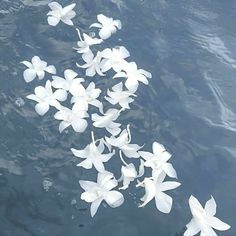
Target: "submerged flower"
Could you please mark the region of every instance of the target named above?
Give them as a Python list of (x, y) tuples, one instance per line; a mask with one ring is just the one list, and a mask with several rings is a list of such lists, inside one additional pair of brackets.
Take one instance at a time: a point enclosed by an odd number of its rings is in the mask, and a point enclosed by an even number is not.
[(71, 90), (73, 96), (71, 100), (72, 103), (82, 102), (87, 103), (87, 107), (89, 105), (92, 105), (98, 108), (100, 112), (103, 112), (103, 104), (97, 99), (99, 96), (101, 92), (101, 90), (95, 87), (95, 83), (93, 82), (91, 82), (86, 89), (85, 89), (81, 83), (80, 86), (74, 87), (75, 88)]
[(169, 181), (163, 182), (166, 175), (163, 172), (158, 178), (154, 180), (153, 178), (145, 178), (143, 182), (140, 183), (136, 186), (141, 186), (145, 188), (145, 194), (141, 200), (144, 202), (139, 207), (143, 207), (148, 203), (154, 198), (155, 198), (155, 203), (158, 210), (164, 213), (168, 213), (171, 211), (173, 199), (168, 195), (164, 193), (165, 191), (174, 189), (182, 185), (178, 182), (173, 181)]
[(140, 157), (139, 151), (142, 147), (136, 144), (130, 144), (131, 140), (131, 136), (129, 128), (129, 124), (127, 127), (127, 128), (122, 131), (118, 137), (111, 136), (110, 138), (106, 137), (105, 139), (107, 143), (114, 147), (116, 147), (120, 149), (124, 154), (126, 156), (130, 158), (136, 158)]
[(120, 133), (121, 129), (119, 127), (122, 125), (119, 123), (114, 122), (119, 116), (122, 109), (121, 110), (113, 109), (108, 109), (106, 113), (101, 116), (97, 114), (96, 113), (92, 114), (93, 126), (99, 128), (104, 128), (110, 133), (113, 135), (116, 135)]
[(48, 24), (52, 26), (55, 26), (61, 21), (66, 24), (69, 25), (73, 25), (73, 23), (71, 19), (75, 17), (76, 14), (74, 10), (73, 12), (73, 8), (77, 5), (74, 3), (75, 4), (71, 4), (63, 8), (59, 3), (55, 2), (52, 2), (47, 5), (52, 9), (47, 13), (48, 17)]
[(59, 127), (59, 132), (61, 132), (65, 129), (71, 125), (75, 132), (79, 132), (80, 133), (84, 132), (87, 127), (87, 121), (84, 119), (88, 117), (86, 104), (80, 103), (76, 103), (78, 104), (73, 105), (72, 109), (70, 109), (66, 107), (61, 106), (59, 110), (54, 116), (55, 119), (60, 120), (61, 120)]
[(117, 181), (123, 181), (123, 186), (118, 189), (120, 189), (124, 190), (128, 188), (129, 184), (137, 178), (141, 177), (144, 173), (144, 170), (142, 160), (139, 168), (139, 175), (137, 172), (133, 163), (127, 164), (124, 160), (122, 156), (121, 151), (120, 152), (120, 157), (124, 165), (124, 166), (121, 167), (121, 178)]
[(123, 83), (121, 82), (112, 87), (112, 89), (113, 91), (108, 90), (107, 93), (107, 95), (110, 97), (105, 97), (106, 100), (113, 105), (119, 104), (122, 108), (126, 109), (130, 109), (129, 103), (133, 102), (135, 100), (129, 96), (133, 96), (135, 97), (136, 95), (127, 90), (128, 91), (124, 91), (123, 88)]
[(107, 17), (102, 14), (98, 14), (100, 15), (97, 15), (97, 19), (99, 23), (94, 23), (89, 27), (93, 27), (100, 28), (99, 35), (103, 40), (108, 39), (112, 34), (116, 33), (117, 29), (119, 29), (119, 31), (122, 27), (121, 21), (119, 20), (113, 20), (113, 18), (111, 18)]
[(59, 89), (54, 92), (53, 92), (51, 84), (52, 83), (48, 80), (46, 83), (45, 87), (41, 86), (36, 87), (34, 90), (35, 94), (28, 95), (27, 98), (32, 100), (38, 102), (38, 103), (35, 107), (36, 112), (40, 115), (42, 116), (48, 112), (50, 106), (57, 107), (55, 108), (60, 109), (61, 106), (59, 102), (57, 101), (65, 101), (67, 97), (67, 93), (64, 91), (65, 90)]
[(71, 94), (71, 91), (76, 89), (76, 87), (80, 85), (81, 82), (84, 82), (84, 79), (82, 78), (77, 78), (77, 73), (70, 69), (66, 69), (64, 72), (64, 78), (57, 76), (52, 76), (53, 79), (52, 84), (53, 87), (59, 89), (64, 89), (65, 91), (69, 91)]
[(101, 52), (98, 51), (96, 56), (95, 57), (91, 50), (90, 49), (87, 53), (83, 54), (82, 55), (83, 60), (87, 63), (83, 65), (79, 65), (77, 62), (76, 65), (81, 68), (86, 68), (86, 76), (92, 77), (96, 75), (96, 73), (101, 76), (104, 76), (100, 68), (101, 58)]
[(88, 35), (84, 33), (83, 34), (83, 39), (80, 33), (79, 29), (77, 29), (78, 34), (80, 39), (81, 40), (77, 42), (77, 44), (78, 48), (74, 48), (76, 49), (78, 53), (88, 53), (90, 50), (90, 46), (100, 44), (104, 41), (102, 39), (94, 38), (93, 38)]
[(129, 52), (125, 47), (121, 46), (119, 47), (111, 49), (109, 48), (104, 49), (101, 53), (102, 58), (104, 58), (101, 63), (100, 67), (101, 67), (102, 72), (105, 72), (111, 69), (111, 68), (116, 72), (120, 72), (124, 68), (127, 63), (127, 62), (124, 60), (130, 56), (130, 54)]
[(37, 56), (34, 56), (31, 61), (32, 62), (24, 61), (20, 62), (29, 68), (25, 70), (23, 74), (24, 79), (27, 83), (33, 81), (36, 77), (37, 75), (40, 80), (41, 80), (44, 78), (45, 74), (45, 72), (47, 72), (51, 74), (56, 74), (56, 68), (52, 65), (47, 66), (47, 62), (46, 62), (42, 60)]
[(81, 194), (81, 199), (89, 203), (91, 203), (90, 211), (92, 218), (96, 213), (98, 209), (98, 208), (103, 200), (111, 207), (114, 208), (118, 207), (122, 205), (124, 201), (124, 199), (123, 195), (119, 192), (115, 190), (111, 190), (114, 188), (118, 185), (118, 183), (113, 174), (108, 172), (104, 172), (106, 173), (98, 173), (97, 180), (97, 182), (87, 181), (80, 180), (79, 182), (81, 187), (86, 191)]
[(205, 207), (206, 208), (203, 208), (199, 201), (193, 196), (192, 195), (189, 199), (189, 204), (191, 212), (193, 217), (191, 221), (186, 225), (187, 229), (184, 234), (184, 236), (192, 236), (197, 234), (201, 231), (201, 236), (215, 236), (217, 235), (213, 229), (212, 228), (216, 229), (217, 230), (224, 231), (230, 229), (230, 225), (227, 224), (223, 222), (219, 219), (215, 217), (217, 205), (213, 197), (206, 202)]
[(142, 69), (138, 69), (136, 64), (135, 62), (131, 62), (129, 63), (125, 63), (122, 69), (125, 71), (123, 71), (118, 73), (112, 78), (118, 78), (122, 77), (127, 78), (125, 84), (126, 88), (131, 91), (134, 92), (137, 90), (139, 83), (140, 82), (141, 82), (147, 85), (149, 82), (148, 83), (148, 78), (152, 78), (152, 74)]
[(153, 152), (153, 153), (143, 151), (139, 151), (139, 153), (144, 160), (145, 158), (145, 163), (143, 164), (147, 167), (151, 167), (152, 169), (152, 175), (155, 179), (157, 177), (163, 172), (168, 175), (168, 176), (173, 178), (177, 178), (177, 175), (175, 170), (172, 165), (173, 164), (166, 162), (171, 158), (171, 154), (168, 152), (166, 150), (164, 146), (157, 142), (154, 142), (152, 146)]
[[(86, 169), (91, 169), (93, 165), (94, 166), (98, 172), (104, 172), (105, 170), (104, 164), (102, 163), (109, 161), (110, 159), (114, 154), (114, 152), (105, 154), (103, 154), (105, 148), (104, 144), (102, 140), (96, 140), (94, 139), (94, 135), (92, 132), (92, 143), (91, 143), (85, 147), (86, 148), (82, 150), (78, 150), (73, 148), (71, 150), (73, 154), (77, 157), (85, 159), (84, 161), (83, 161), (79, 164), (76, 166), (80, 166)], [(99, 143), (97, 147), (96, 143), (99, 142)]]

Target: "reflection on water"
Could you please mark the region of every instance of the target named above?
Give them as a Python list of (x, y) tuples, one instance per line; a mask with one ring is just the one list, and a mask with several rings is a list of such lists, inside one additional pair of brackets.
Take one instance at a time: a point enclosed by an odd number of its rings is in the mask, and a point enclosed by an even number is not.
[[(61, 73), (66, 68), (76, 69), (74, 62), (78, 56), (71, 50), (76, 43), (76, 34), (64, 25), (53, 29), (47, 25), (46, 18), (48, 0), (22, 0), (1, 0), (0, 11), (0, 162), (0, 235), (40, 236), (45, 235), (102, 235), (133, 236), (143, 235), (182, 236), (186, 225), (191, 217), (187, 202), (191, 193), (204, 203), (213, 194), (218, 204), (218, 216), (231, 225), (232, 229), (219, 235), (235, 236), (236, 203), (236, 132), (236, 81), (235, 77), (236, 67), (236, 30), (234, 26), (236, 6), (236, 1), (204, 0), (197, 1), (191, 0), (174, 1), (162, 0), (83, 0), (77, 1), (75, 24), (86, 31), (88, 25), (96, 20), (96, 15), (101, 13), (121, 20), (125, 27), (111, 39), (110, 46), (118, 41), (129, 49), (134, 61), (154, 74), (150, 86), (141, 86), (133, 109), (122, 117), (122, 122), (132, 121), (134, 142), (141, 144), (145, 142), (148, 151), (152, 142), (157, 140), (164, 144), (173, 154), (173, 163), (178, 173), (182, 187), (173, 192), (174, 203), (171, 215), (164, 215), (156, 210), (153, 202), (143, 209), (138, 209), (137, 205), (143, 192), (134, 188), (128, 191), (125, 205), (115, 210), (103, 205), (94, 219), (89, 218), (88, 205), (80, 200), (81, 190), (78, 183), (79, 179), (93, 178), (96, 173), (91, 174), (75, 166), (75, 161), (69, 150), (73, 146), (85, 146), (90, 134), (78, 135), (69, 130), (60, 136), (58, 132), (58, 126), (51, 113), (42, 118), (37, 116), (31, 104), (25, 98), (38, 83), (25, 84), (22, 77), (23, 66), (18, 63), (36, 54), (57, 67)], [(106, 84), (101, 80), (97, 85), (106, 89)], [(65, 5), (72, 1), (66, 0)]]

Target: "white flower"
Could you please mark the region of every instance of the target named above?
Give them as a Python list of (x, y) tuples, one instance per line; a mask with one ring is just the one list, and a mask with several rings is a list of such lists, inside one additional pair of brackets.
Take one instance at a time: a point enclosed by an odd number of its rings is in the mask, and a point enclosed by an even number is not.
[(180, 183), (173, 181), (169, 181), (163, 182), (166, 175), (163, 173), (155, 180), (152, 178), (145, 178), (143, 182), (140, 183), (136, 186), (143, 186), (145, 189), (145, 194), (141, 200), (144, 202), (138, 207), (143, 207), (154, 198), (155, 198), (155, 203), (158, 210), (164, 213), (169, 213), (171, 210), (173, 201), (171, 197), (165, 193), (164, 194), (165, 191), (174, 189), (181, 185)]
[(73, 48), (76, 49), (78, 53), (88, 53), (90, 50), (90, 46), (100, 44), (104, 41), (102, 39), (94, 38), (93, 38), (88, 35), (84, 33), (83, 34), (83, 39), (80, 33), (79, 29), (76, 29), (78, 33), (80, 39), (81, 40), (77, 42), (77, 44), (78, 48)]
[(110, 138), (106, 137), (105, 138), (106, 142), (114, 147), (116, 147), (120, 149), (124, 154), (126, 156), (130, 158), (139, 158), (140, 156), (140, 154), (138, 152), (142, 147), (136, 144), (130, 144), (131, 140), (131, 136), (129, 128), (129, 124), (127, 127), (127, 128), (122, 131), (118, 137), (111, 136)]
[(77, 5), (74, 3), (75, 4), (71, 4), (63, 8), (59, 3), (55, 2), (52, 2), (47, 5), (52, 9), (47, 14), (48, 16), (47, 21), (48, 19), (48, 24), (52, 26), (55, 26), (61, 21), (66, 24), (69, 25), (73, 25), (73, 23), (71, 19), (75, 17), (76, 14), (74, 10), (73, 12), (73, 8)]
[(71, 100), (71, 103), (75, 103), (83, 101), (85, 103), (87, 103), (87, 105), (92, 105), (98, 108), (100, 112), (103, 112), (103, 104), (97, 99), (99, 96), (101, 92), (101, 90), (95, 87), (95, 83), (93, 82), (91, 82), (86, 89), (85, 89), (81, 83), (80, 86), (73, 87), (75, 88), (73, 89), (72, 90), (72, 94), (73, 96)]
[(138, 69), (136, 63), (134, 62), (129, 62), (131, 63), (127, 63), (123, 64), (123, 68), (122, 68), (124, 71), (118, 73), (112, 78), (118, 78), (122, 77), (127, 78), (125, 84), (126, 88), (131, 91), (134, 92), (137, 90), (139, 83), (140, 82), (141, 82), (147, 85), (149, 83), (147, 78), (152, 78), (152, 74), (142, 69)]
[(111, 190), (114, 188), (118, 185), (118, 183), (113, 174), (108, 172), (104, 172), (106, 173), (98, 173), (97, 180), (97, 182), (87, 181), (82, 181), (84, 180), (79, 181), (80, 185), (84, 190), (84, 191), (86, 191), (81, 194), (81, 199), (91, 204), (90, 212), (92, 217), (95, 215), (102, 201), (105, 200), (108, 205), (113, 208), (114, 208), (118, 207), (122, 205), (124, 201), (124, 199), (123, 195), (119, 192), (115, 190)]
[(104, 58), (101, 63), (100, 66), (102, 72), (105, 72), (111, 69), (111, 68), (116, 72), (120, 72), (124, 68), (127, 63), (127, 62), (124, 60), (130, 56), (130, 54), (129, 52), (125, 47), (121, 46), (119, 47), (111, 49), (109, 48), (104, 49), (101, 53), (102, 58)]
[(123, 83), (121, 82), (112, 87), (112, 89), (113, 91), (108, 90), (107, 93), (107, 95), (110, 97), (105, 97), (106, 100), (113, 105), (119, 104), (122, 108), (126, 109), (130, 109), (129, 103), (133, 102), (135, 100), (129, 96), (133, 96), (136, 97), (136, 95), (127, 90), (125, 92), (123, 89)]
[(211, 199), (207, 201), (204, 209), (197, 199), (193, 196), (192, 195), (189, 199), (189, 204), (191, 212), (193, 217), (191, 221), (186, 225), (187, 229), (184, 234), (184, 236), (192, 236), (197, 234), (201, 231), (200, 235), (203, 236), (215, 236), (217, 235), (213, 229), (211, 228), (222, 231), (228, 230), (231, 226), (223, 222), (219, 219), (215, 217), (217, 204), (212, 196)]
[(70, 109), (66, 107), (61, 106), (59, 110), (54, 116), (55, 119), (60, 120), (61, 120), (59, 127), (59, 132), (61, 132), (65, 129), (71, 125), (75, 132), (77, 132), (81, 133), (85, 131), (87, 127), (87, 121), (84, 119), (88, 117), (86, 104), (80, 103), (81, 104), (78, 103), (73, 105), (72, 109)]
[(141, 157), (145, 159), (145, 161), (144, 165), (147, 167), (151, 167), (152, 169), (152, 176), (155, 178), (159, 176), (162, 172), (166, 173), (169, 177), (176, 178), (177, 178), (177, 175), (175, 170), (172, 165), (173, 164), (166, 162), (171, 158), (171, 154), (168, 152), (166, 150), (164, 146), (157, 142), (154, 142), (152, 146), (153, 152), (153, 153), (143, 151), (139, 151), (139, 153), (141, 156)]
[(76, 78), (78, 74), (72, 70), (70, 69), (68, 69), (64, 71), (64, 78), (57, 76), (52, 76), (53, 79), (52, 84), (53, 87), (59, 89), (64, 89), (65, 91), (69, 91), (71, 94), (73, 89), (74, 90), (79, 86), (81, 82), (84, 82), (84, 79), (82, 78)]
[(123, 186), (118, 189), (120, 189), (124, 190), (128, 188), (130, 183), (131, 182), (135, 180), (135, 179), (140, 177), (144, 174), (144, 170), (142, 160), (139, 168), (139, 175), (137, 172), (133, 163), (127, 164), (124, 160), (122, 156), (121, 150), (120, 152), (120, 156), (122, 163), (123, 161), (124, 166), (121, 167), (121, 178), (117, 181), (122, 181), (123, 179)]
[[(93, 165), (94, 166), (98, 172), (104, 172), (105, 170), (104, 164), (102, 163), (109, 161), (110, 159), (114, 154), (114, 152), (105, 154), (103, 154), (105, 148), (104, 144), (102, 140), (95, 140), (94, 138), (94, 134), (92, 132), (92, 143), (91, 143), (84, 148), (86, 149), (81, 150), (71, 149), (72, 153), (77, 157), (85, 159), (84, 161), (83, 161), (79, 164), (76, 166), (80, 166), (86, 169), (91, 169)], [(98, 141), (99, 141), (99, 143), (97, 147), (96, 144)]]
[(104, 76), (100, 68), (101, 58), (101, 52), (98, 51), (96, 56), (95, 57), (91, 50), (90, 49), (87, 53), (83, 54), (82, 55), (83, 60), (87, 63), (83, 65), (79, 65), (77, 62), (76, 65), (81, 68), (86, 68), (86, 76), (92, 77), (96, 75), (96, 73), (101, 76)]
[(38, 102), (38, 103), (35, 107), (36, 112), (40, 115), (42, 116), (42, 115), (46, 114), (49, 109), (50, 106), (57, 107), (55, 108), (60, 109), (61, 104), (57, 101), (65, 101), (67, 97), (67, 93), (64, 90), (60, 89), (59, 89), (54, 92), (52, 90), (51, 82), (48, 80), (46, 83), (45, 87), (41, 86), (36, 87), (34, 90), (35, 94), (28, 95), (27, 98), (32, 100)]
[(42, 60), (37, 56), (34, 56), (31, 61), (32, 62), (24, 61), (20, 62), (29, 68), (25, 70), (23, 74), (24, 79), (27, 83), (33, 81), (36, 77), (37, 75), (40, 80), (41, 80), (44, 78), (45, 74), (45, 72), (47, 72), (51, 74), (56, 74), (56, 68), (52, 65), (47, 66), (47, 62), (46, 62)]
[(116, 33), (117, 29), (119, 29), (119, 31), (122, 27), (121, 21), (119, 20), (113, 20), (113, 18), (109, 18), (103, 15), (104, 14), (100, 14), (96, 16), (99, 23), (94, 23), (89, 27), (93, 27), (100, 28), (99, 35), (103, 40), (108, 39), (112, 34)]
[(93, 114), (92, 115), (93, 126), (99, 128), (104, 128), (110, 133), (113, 135), (116, 135), (120, 133), (121, 129), (119, 127), (122, 125), (119, 123), (114, 122), (119, 116), (122, 109), (121, 110), (113, 109), (108, 109), (106, 113), (101, 116), (95, 113)]

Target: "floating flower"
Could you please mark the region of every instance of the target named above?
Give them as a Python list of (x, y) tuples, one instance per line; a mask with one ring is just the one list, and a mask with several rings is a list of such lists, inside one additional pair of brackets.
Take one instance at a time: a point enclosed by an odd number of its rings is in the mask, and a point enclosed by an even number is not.
[(42, 116), (46, 114), (49, 109), (50, 106), (57, 107), (55, 108), (60, 109), (60, 105), (59, 101), (65, 101), (67, 97), (67, 93), (64, 90), (60, 89), (59, 89), (54, 92), (52, 90), (51, 82), (48, 80), (46, 83), (45, 87), (41, 86), (36, 87), (34, 90), (35, 94), (28, 95), (27, 98), (32, 100), (38, 102), (38, 103), (35, 107), (36, 112), (40, 115)]
[(130, 144), (131, 140), (131, 136), (129, 128), (129, 124), (127, 127), (127, 128), (122, 131), (118, 137), (111, 136), (110, 138), (106, 137), (105, 139), (107, 143), (113, 146), (118, 148), (123, 152), (126, 157), (133, 158), (139, 158), (140, 156), (139, 152), (138, 152), (142, 147), (136, 144)]
[(119, 29), (119, 31), (122, 27), (121, 21), (119, 20), (113, 20), (113, 18), (111, 18), (107, 17), (102, 14), (98, 14), (100, 15), (97, 15), (97, 19), (99, 23), (94, 23), (89, 27), (93, 27), (100, 28), (99, 35), (103, 40), (108, 39), (112, 34), (116, 33), (117, 29)]
[(76, 65), (81, 68), (86, 68), (86, 76), (92, 77), (96, 75), (96, 73), (101, 76), (104, 76), (100, 68), (101, 59), (101, 52), (98, 51), (96, 56), (95, 57), (91, 50), (90, 49), (87, 53), (83, 54), (82, 55), (83, 60), (87, 63), (83, 65), (79, 65), (77, 62)]
[(77, 42), (77, 44), (78, 48), (74, 48), (76, 49), (78, 53), (88, 53), (90, 50), (90, 46), (100, 44), (104, 41), (102, 39), (94, 38), (93, 38), (88, 35), (84, 33), (83, 34), (83, 39), (80, 33), (79, 29), (77, 29), (78, 34), (80, 39), (81, 40)]
[(123, 195), (119, 192), (115, 190), (111, 190), (114, 188), (118, 185), (118, 181), (115, 179), (113, 174), (108, 172), (104, 172), (106, 173), (98, 173), (97, 180), (97, 182), (87, 181), (80, 180), (79, 182), (81, 187), (86, 191), (81, 194), (81, 199), (89, 203), (91, 203), (90, 211), (92, 218), (96, 213), (98, 209), (98, 208), (103, 200), (111, 207), (114, 208), (118, 207), (122, 205), (124, 201), (124, 199)]
[(124, 68), (127, 63), (127, 62), (124, 60), (130, 56), (130, 54), (129, 52), (125, 47), (121, 46), (119, 47), (111, 49), (109, 48), (104, 49), (101, 53), (102, 58), (104, 58), (101, 63), (100, 66), (102, 72), (105, 72), (111, 69), (111, 68), (116, 72), (120, 72)]
[(101, 90), (95, 87), (95, 83), (93, 82), (91, 82), (86, 89), (84, 88), (82, 84), (80, 84), (80, 86), (75, 87), (72, 90), (73, 98), (72, 96), (71, 102), (74, 103), (80, 102), (82, 101), (88, 105), (92, 105), (98, 108), (100, 112), (103, 112), (103, 104), (97, 99), (99, 96), (101, 92)]
[(119, 127), (122, 125), (119, 123), (114, 122), (119, 116), (122, 109), (121, 110), (113, 109), (109, 109), (106, 113), (101, 116), (95, 113), (93, 114), (92, 115), (93, 126), (99, 128), (104, 128), (110, 133), (113, 135), (116, 135), (120, 133), (121, 129)]
[(154, 142), (152, 146), (153, 152), (153, 153), (143, 151), (139, 151), (139, 153), (141, 156), (141, 157), (145, 159), (145, 161), (144, 165), (147, 167), (151, 167), (152, 169), (152, 176), (155, 178), (159, 176), (162, 172), (166, 173), (169, 177), (176, 178), (177, 178), (177, 176), (176, 172), (171, 163), (166, 162), (171, 158), (171, 154), (165, 150), (164, 146), (157, 142)]
[(219, 219), (215, 217), (217, 204), (212, 196), (210, 200), (208, 200), (205, 205), (205, 208), (203, 208), (199, 201), (193, 196), (192, 195), (189, 199), (189, 204), (191, 212), (193, 217), (191, 221), (186, 225), (187, 229), (184, 234), (184, 236), (192, 236), (197, 234), (201, 231), (200, 235), (203, 236), (215, 236), (217, 235), (213, 229), (212, 228), (216, 229), (217, 230), (224, 231), (230, 229), (230, 225), (227, 224), (223, 222)]
[[(105, 170), (104, 164), (102, 163), (109, 161), (110, 159), (114, 154), (114, 152), (105, 154), (103, 154), (105, 148), (104, 144), (102, 140), (95, 140), (94, 138), (94, 134), (92, 132), (92, 143), (91, 143), (85, 147), (86, 148), (82, 150), (78, 150), (73, 148), (71, 150), (73, 154), (77, 157), (85, 159), (84, 161), (83, 161), (79, 164), (76, 166), (80, 166), (86, 169), (91, 169), (93, 165), (94, 166), (98, 172), (104, 172)], [(96, 144), (98, 141), (99, 141), (98, 147)]]
[(77, 78), (78, 74), (72, 70), (70, 69), (68, 69), (64, 71), (64, 78), (57, 76), (52, 76), (53, 79), (52, 84), (53, 87), (59, 89), (64, 89), (66, 91), (70, 91), (68, 92), (72, 93), (71, 91), (76, 89), (80, 84), (80, 83), (85, 81), (84, 80), (83, 78)]
[(143, 182), (140, 183), (136, 186), (143, 186), (145, 189), (145, 194), (141, 200), (144, 202), (138, 207), (143, 207), (154, 198), (155, 198), (155, 203), (158, 210), (164, 213), (169, 213), (171, 210), (173, 201), (171, 197), (165, 193), (164, 194), (165, 191), (174, 189), (181, 185), (180, 183), (173, 181), (169, 181), (163, 182), (165, 178), (166, 174), (162, 173), (157, 179), (149, 178), (145, 178)]
[(123, 83), (121, 82), (112, 87), (112, 89), (113, 91), (108, 90), (107, 93), (107, 95), (110, 97), (105, 97), (106, 100), (113, 105), (119, 104), (122, 108), (126, 109), (130, 109), (129, 103), (133, 102), (134, 100), (134, 99), (130, 97), (132, 96), (136, 97), (136, 95), (127, 90), (128, 91), (124, 91), (123, 88)]
[(124, 160), (122, 156), (121, 150), (120, 152), (120, 157), (124, 165), (124, 166), (121, 167), (121, 178), (117, 181), (123, 181), (123, 186), (118, 189), (120, 189), (124, 190), (128, 188), (129, 184), (137, 178), (141, 177), (144, 173), (144, 170), (142, 160), (139, 168), (139, 175), (137, 172), (133, 163), (127, 164)]
[(47, 72), (51, 74), (56, 74), (56, 68), (52, 65), (47, 66), (47, 62), (46, 62), (42, 60), (37, 56), (34, 56), (31, 61), (32, 62), (24, 61), (20, 62), (29, 68), (25, 70), (23, 74), (24, 79), (27, 83), (33, 81), (36, 77), (37, 75), (40, 80), (41, 80), (44, 78), (45, 74), (45, 72)]
[(142, 69), (138, 69), (137, 66), (138, 65), (134, 62), (129, 62), (131, 63), (124, 63), (122, 68), (124, 71), (118, 73), (112, 78), (118, 78), (122, 77), (127, 78), (125, 84), (126, 88), (131, 91), (134, 92), (137, 90), (139, 83), (140, 82), (141, 82), (147, 85), (149, 83), (147, 78), (152, 78), (152, 74)]
[(66, 24), (69, 25), (73, 25), (73, 23), (71, 19), (75, 17), (76, 14), (74, 10), (73, 12), (73, 8), (77, 5), (74, 3), (75, 4), (71, 4), (63, 8), (59, 3), (55, 2), (52, 2), (47, 5), (52, 9), (47, 14), (48, 16), (47, 21), (48, 19), (48, 24), (52, 26), (55, 26), (61, 21)]
[(59, 110), (54, 116), (55, 119), (60, 120), (61, 120), (59, 127), (59, 132), (61, 132), (65, 129), (71, 125), (75, 132), (77, 132), (81, 133), (85, 131), (87, 127), (87, 121), (84, 119), (88, 117), (86, 104), (82, 103), (77, 103), (73, 105), (72, 109), (70, 109), (66, 107), (61, 106)]

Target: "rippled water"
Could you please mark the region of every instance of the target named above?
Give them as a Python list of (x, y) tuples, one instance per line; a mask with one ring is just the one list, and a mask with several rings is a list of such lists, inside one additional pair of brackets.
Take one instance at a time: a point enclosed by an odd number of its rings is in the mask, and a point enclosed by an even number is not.
[[(76, 33), (71, 28), (64, 25), (54, 28), (47, 25), (46, 18), (48, 0), (37, 1), (29, 0), (0, 0), (0, 180), (0, 236), (7, 236), (39, 236), (90, 235), (135, 236), (182, 236), (186, 224), (191, 217), (187, 201), (191, 193), (204, 203), (213, 194), (218, 204), (217, 216), (232, 226), (231, 230), (218, 235), (236, 236), (236, 230), (236, 48), (236, 0), (182, 0), (178, 1), (160, 0), (75, 0), (77, 14), (74, 23), (86, 32), (90, 24), (96, 21), (96, 15), (100, 13), (121, 19), (124, 27), (107, 44), (113, 46), (117, 41), (129, 49), (133, 59), (142, 67), (153, 73), (153, 78), (149, 86), (140, 86), (138, 97), (131, 110), (122, 117), (122, 122), (131, 124), (134, 142), (140, 144), (145, 143), (150, 150), (152, 141), (159, 140), (173, 153), (172, 161), (177, 171), (182, 186), (172, 193), (174, 200), (173, 208), (170, 215), (165, 215), (156, 210), (153, 202), (143, 209), (137, 209), (138, 200), (144, 193), (131, 187), (127, 194), (126, 202), (120, 208), (111, 209), (105, 205), (100, 207), (95, 219), (89, 217), (89, 206), (80, 200), (81, 189), (78, 183), (79, 179), (92, 178), (91, 173), (77, 168), (70, 150), (72, 146), (84, 146), (89, 141), (89, 132), (83, 135), (78, 135), (69, 130), (60, 136), (58, 132), (58, 125), (51, 113), (42, 118), (35, 113), (32, 103), (25, 98), (39, 82), (27, 84), (23, 81), (22, 74), (24, 67), (18, 63), (37, 54), (56, 67), (60, 73), (67, 68), (76, 69), (75, 63), (77, 56), (72, 49), (77, 39)], [(107, 84), (101, 80), (97, 84), (106, 90)], [(63, 5), (72, 3), (66, 0)]]

